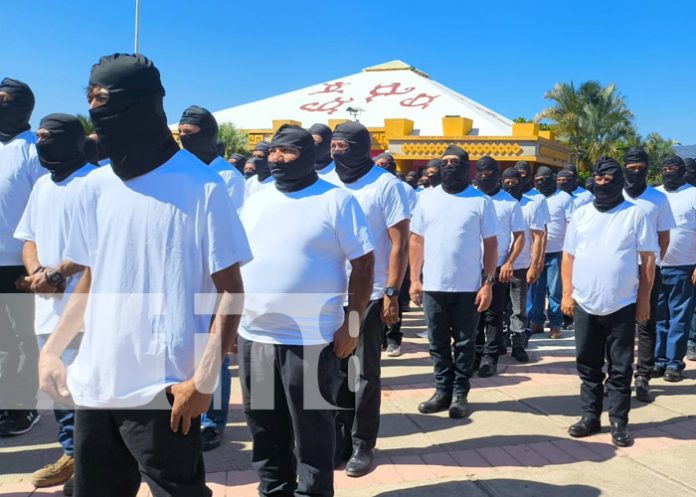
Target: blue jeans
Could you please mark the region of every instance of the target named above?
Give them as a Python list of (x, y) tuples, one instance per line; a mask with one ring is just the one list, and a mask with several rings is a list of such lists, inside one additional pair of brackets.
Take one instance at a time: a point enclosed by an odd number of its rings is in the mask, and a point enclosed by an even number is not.
[(689, 333), (688, 344), (689, 347), (696, 348), (696, 287), (694, 287), (694, 297), (693, 295), (694, 303), (694, 312), (692, 316), (691, 324)]
[[(528, 294), (527, 311), (529, 322), (542, 327), (547, 316), (550, 324), (550, 328), (556, 329), (560, 329), (562, 322), (562, 313), (560, 307), (562, 295), (561, 267), (562, 252), (554, 252), (545, 255), (544, 268), (537, 281), (530, 286)], [(549, 300), (548, 313), (544, 314), (547, 291)]]
[[(54, 403), (54, 416), (59, 425), (58, 436), (58, 440), (62, 447), (65, 455), (73, 456), (74, 450), (74, 437), (75, 411), (59, 403)], [(82, 333), (79, 333), (64, 351), (61, 359), (66, 366), (71, 365), (77, 355), (82, 338)], [(51, 334), (41, 334), (36, 337), (39, 350), (41, 350)]]
[(665, 368), (669, 367), (682, 371), (686, 365), (683, 360), (686, 353), (688, 336), (694, 312), (694, 287), (691, 282), (691, 277), (695, 267), (694, 265), (683, 266), (663, 267), (660, 293), (658, 301), (656, 330), (657, 336), (655, 352), (655, 363), (657, 367)]
[(222, 363), (220, 379), (216, 392), (213, 395), (208, 411), (201, 416), (201, 430), (214, 429), (220, 433), (223, 433), (227, 423), (231, 390), (231, 375), (229, 370), (230, 362), (230, 356), (226, 355)]

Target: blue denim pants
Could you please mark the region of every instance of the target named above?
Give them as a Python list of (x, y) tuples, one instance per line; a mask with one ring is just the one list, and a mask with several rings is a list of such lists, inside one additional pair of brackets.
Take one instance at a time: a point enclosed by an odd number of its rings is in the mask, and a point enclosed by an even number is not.
[(656, 330), (657, 336), (655, 352), (655, 366), (664, 368), (669, 367), (681, 371), (685, 368), (684, 358), (686, 354), (688, 338), (694, 312), (694, 287), (691, 282), (691, 277), (696, 265), (680, 266), (662, 267), (661, 289), (658, 301)]
[[(560, 307), (562, 295), (561, 266), (562, 252), (554, 252), (545, 255), (544, 268), (537, 281), (531, 285), (528, 292), (527, 311), (529, 322), (540, 326), (544, 324), (547, 316), (551, 327), (549, 328), (560, 329), (563, 317)], [(545, 304), (547, 293), (549, 304), (547, 313), (545, 313)]]

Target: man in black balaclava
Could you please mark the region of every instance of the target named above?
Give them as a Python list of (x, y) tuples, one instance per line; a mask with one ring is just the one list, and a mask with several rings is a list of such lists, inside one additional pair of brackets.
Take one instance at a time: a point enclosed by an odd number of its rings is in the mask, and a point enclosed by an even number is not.
[(429, 185), (432, 189), (438, 186), (442, 183), (441, 164), (441, 159), (433, 159), (427, 162), (425, 169), (425, 175), (428, 177)]
[[(179, 135), (183, 148), (189, 151), (213, 170), (218, 173), (225, 183), (228, 193), (235, 209), (239, 211), (242, 207), (246, 195), (245, 190), (245, 181), (243, 175), (229, 164), (219, 153), (218, 124), (215, 118), (207, 109), (193, 105), (185, 110), (179, 122)], [(211, 444), (221, 441), (227, 416), (225, 412), (218, 411), (213, 415), (222, 420), (217, 425), (216, 431), (221, 435)], [(211, 430), (203, 430), (204, 446), (207, 439), (211, 437)], [(206, 424), (209, 420), (205, 415), (202, 420), (205, 428), (211, 428)], [(227, 369), (223, 369), (223, 378), (227, 379)], [(223, 399), (223, 411), (225, 411), (228, 403)], [(226, 387), (222, 391), (228, 391)], [(222, 148), (224, 153), (224, 143)]]
[(502, 172), (501, 181), (502, 189), (505, 191), (518, 201), (522, 198), (522, 190), (523, 186), (521, 180), (521, 176), (519, 171), (513, 167), (508, 167)]
[(244, 167), (246, 163), (247, 158), (243, 155), (238, 153), (232, 153), (228, 158), (228, 163), (234, 167), (240, 174), (244, 174)]
[(406, 172), (405, 181), (409, 186), (415, 190), (417, 187), (418, 177), (418, 173), (414, 170), (412, 170), (407, 173)]
[(316, 123), (310, 127), (308, 131), (312, 135), (315, 145), (316, 164), (315, 167), (320, 176), (333, 170), (330, 146), (331, 145), (332, 131), (328, 126), (320, 123)]
[[(83, 153), (85, 138), (84, 130), (79, 120), (74, 116), (66, 114), (52, 114), (43, 118), (39, 124), (37, 149), (41, 163), (51, 174), (42, 178), (35, 184), (28, 205), (15, 233), (15, 237), (24, 241), (23, 254), (24, 265), (31, 274), (26, 280), (32, 292), (38, 294), (35, 299), (36, 313), (35, 328), (37, 341), (40, 347), (47, 341), (68, 300), (81, 276), (82, 267), (74, 264), (63, 264), (63, 253), (71, 227), (72, 213), (78, 202), (80, 190), (87, 175), (97, 168), (87, 163)], [(36, 488), (51, 486), (64, 483), (72, 477), (74, 464), (74, 410), (55, 404), (55, 417), (59, 425), (59, 441), (63, 449), (61, 457), (57, 461), (34, 472), (29, 479)], [(78, 353), (79, 337), (68, 348), (61, 358), (67, 367)]]
[(578, 184), (578, 171), (576, 166), (569, 163), (564, 166), (562, 170), (558, 173), (557, 180), (557, 184), (558, 188), (572, 195), (574, 199), (575, 207), (578, 208), (593, 200), (592, 194)]
[(262, 141), (257, 144), (252, 152), (252, 157), (257, 158), (263, 158), (267, 160), (270, 146), (270, 143), (266, 141)]
[(414, 212), (409, 252), (411, 267), (411, 299), (419, 306), (422, 302), (428, 327), (429, 349), (434, 368), (435, 392), (429, 399), (419, 404), (419, 412), (425, 415), (447, 410), (450, 418), (459, 419), (469, 415), (468, 396), (474, 365), (476, 334), (479, 314), (487, 310), (491, 304), (495, 274), (498, 258), (497, 224), (495, 208), (490, 198), (474, 188), (469, 188), (469, 158), (466, 150), (451, 144), (442, 155), (442, 187), (433, 189), (427, 193), (427, 199), (419, 202)]
[(696, 186), (696, 161), (693, 157), (684, 159), (685, 169), (685, 178), (686, 182), (693, 186)]
[(661, 170), (663, 185), (656, 189), (667, 196), (676, 226), (670, 233), (669, 247), (661, 261), (661, 270), (662, 274), (660, 296), (657, 313), (655, 360), (652, 377), (662, 376), (665, 381), (676, 382), (683, 380), (684, 358), (687, 353), (696, 354), (696, 335), (688, 335), (694, 319), (696, 273), (696, 188), (686, 182), (684, 160), (674, 154), (662, 161)]
[[(266, 186), (271, 184), (275, 178), (272, 175), (267, 155), (263, 157), (253, 157), (246, 160), (247, 164), (252, 163), (253, 165), (253, 177), (247, 176), (246, 189), (246, 194), (247, 198), (261, 190)], [(246, 176), (247, 168), (245, 164), (245, 174)]]
[(521, 177), (522, 193), (525, 194), (533, 190), (533, 177), (530, 165), (525, 161), (518, 161), (514, 166), (515, 169), (519, 171)]
[[(534, 195), (534, 199), (538, 196), (545, 198), (549, 214), (549, 219), (547, 223), (547, 239), (545, 247), (544, 267), (538, 279), (530, 288), (528, 303), (528, 315), (532, 333), (544, 333), (543, 324), (548, 317), (550, 325), (549, 338), (556, 339), (561, 338), (561, 328), (563, 321), (563, 315), (560, 309), (562, 293), (560, 267), (565, 233), (572, 214), (575, 209), (573, 197), (564, 191), (558, 190), (554, 173), (548, 166), (539, 166), (534, 176), (536, 189), (542, 195)], [(546, 304), (548, 294), (548, 309)]]
[(395, 175), (397, 171), (397, 166), (396, 162), (391, 154), (385, 152), (380, 154), (374, 158), (375, 165), (382, 168)]
[(567, 193), (572, 195), (574, 190), (577, 188), (577, 183), (575, 175), (571, 171), (565, 170), (561, 170), (557, 175), (556, 180), (557, 188)]
[[(244, 315), (255, 316), (252, 323), (242, 325), (238, 342), (244, 413), (251, 432), (261, 495), (333, 495), (335, 416), (336, 392), (341, 385), (340, 359), (347, 359), (358, 344), (358, 337), (348, 325), (349, 320), (358, 324), (370, 298), (374, 261), (367, 223), (355, 198), (317, 176), (315, 145), (310, 133), (297, 126), (285, 124), (278, 129), (270, 145), (269, 158), (275, 186), (269, 186), (247, 200), (242, 216), (255, 258), (245, 265), (242, 272), (252, 298), (245, 299)], [(348, 298), (345, 313), (343, 306), (346, 293)], [(261, 379), (267, 374), (272, 383)], [(346, 265), (350, 267), (349, 277), (345, 271)]]
[[(410, 212), (408, 199), (400, 181), (383, 169), (375, 166), (371, 158), (371, 136), (366, 127), (357, 122), (346, 122), (336, 128), (332, 138), (331, 147), (336, 169), (322, 178), (354, 194), (366, 215), (375, 247), (375, 266), (373, 291), (361, 327), (358, 351), (361, 367), (361, 387), (355, 394), (355, 410), (341, 411), (337, 418), (337, 464), (351, 454), (346, 466), (346, 474), (357, 477), (367, 474), (370, 470), (379, 429), (381, 394), (380, 368), (383, 324), (391, 325), (399, 321), (399, 296), (408, 260), (408, 244)], [(388, 343), (387, 354), (400, 355), (400, 347), (398, 343)], [(347, 370), (348, 362), (344, 361), (343, 368)]]
[(496, 375), (499, 355), (504, 348), (503, 329), (503, 319), (508, 293), (508, 285), (514, 276), (514, 265), (524, 246), (526, 225), (523, 218), (521, 209), (517, 200), (501, 189), (501, 179), (500, 166), (496, 160), (488, 156), (483, 156), (476, 163), (476, 174), (478, 189), (490, 198), (495, 208), (498, 226), (497, 242), (498, 250), (496, 273), (496, 281), (492, 287), (492, 302), (488, 309), (481, 314), (478, 325), (477, 344), (477, 362), (480, 362), (478, 373), (482, 378)]
[(674, 221), (668, 199), (665, 194), (647, 184), (647, 177), (649, 169), (649, 156), (642, 148), (631, 148), (625, 152), (624, 157), (623, 173), (625, 178), (624, 187), (624, 198), (629, 202), (637, 205), (646, 212), (646, 220), (650, 230), (657, 233), (660, 255), (655, 266), (654, 281), (650, 297), (650, 314), (648, 319), (636, 321), (636, 325), (638, 337), (638, 354), (635, 375), (635, 393), (638, 400), (644, 402), (652, 402), (652, 398), (649, 387), (649, 382), (655, 362), (656, 328), (656, 317), (658, 300), (661, 286), (661, 273), (659, 262), (668, 249), (670, 238), (670, 230), (675, 227)]
[[(27, 274), (22, 262), (22, 242), (12, 237), (29, 199), (35, 182), (47, 171), (40, 165), (35, 148), (36, 136), (30, 129), (29, 122), (34, 105), (34, 96), (28, 85), (15, 79), (5, 78), (0, 82), (0, 300), (7, 296), (1, 294), (13, 294), (28, 290), (24, 278)], [(32, 429), (40, 418), (36, 410), (37, 372), (38, 351), (33, 327), (34, 299), (31, 295), (16, 296), (12, 303), (0, 304), (0, 401), (0, 436), (23, 434)]]
[[(595, 198), (592, 204), (587, 204), (576, 211), (570, 224), (565, 241), (562, 267), (563, 277), (563, 292), (562, 309), (565, 314), (575, 317), (575, 336), (577, 371), (582, 382), (580, 397), (582, 418), (569, 428), (569, 434), (579, 439), (599, 432), (606, 385), (612, 441), (616, 446), (625, 447), (633, 443), (627, 427), (631, 401), (631, 387), (635, 326), (635, 321), (648, 319), (650, 310), (650, 291), (653, 281), (655, 257), (658, 247), (656, 232), (648, 228), (645, 211), (638, 206), (625, 201), (623, 195), (624, 178), (621, 166), (612, 158), (602, 157), (594, 165)], [(636, 259), (640, 260), (640, 272), (635, 267)], [(607, 380), (603, 371), (606, 359), (607, 365)]]
[[(75, 437), (75, 495), (134, 495), (141, 482), (141, 472), (157, 476), (155, 493), (163, 495), (212, 495), (205, 483), (199, 416), (208, 409), (225, 354), (234, 350), (238, 319), (229, 316), (229, 310), (239, 306), (243, 289), (239, 265), (252, 259), (246, 236), (219, 176), (186, 151), (179, 149), (169, 130), (163, 110), (164, 91), (157, 68), (143, 55), (116, 54), (104, 57), (92, 68), (88, 97), (91, 117), (102, 144), (113, 162), (96, 170), (83, 181), (76, 208), (72, 210), (72, 227), (63, 253), (66, 260), (86, 267), (65, 313), (40, 353), (40, 387), (61, 403), (73, 398), (76, 406)], [(60, 358), (82, 327), (85, 333), (73, 366), (67, 372)], [(212, 292), (217, 305), (198, 309), (198, 295)], [(197, 336), (208, 329), (202, 351)]]

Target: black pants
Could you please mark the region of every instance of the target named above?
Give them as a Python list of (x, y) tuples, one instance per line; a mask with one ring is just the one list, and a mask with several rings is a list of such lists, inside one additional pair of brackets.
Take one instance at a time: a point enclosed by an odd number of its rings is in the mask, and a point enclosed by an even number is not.
[(657, 264), (655, 267), (655, 278), (650, 297), (650, 315), (648, 320), (642, 321), (636, 321), (636, 328), (638, 336), (638, 355), (635, 374), (636, 377), (650, 378), (650, 374), (655, 362), (656, 330), (656, 323), (657, 307), (661, 286), (661, 272), (660, 268)]
[[(490, 307), (482, 313), (478, 322), (478, 331), (476, 339), (476, 348), (478, 356), (486, 356), (492, 358), (497, 362), (503, 343), (503, 317), (508, 296), (508, 283), (501, 283), (497, 279), (492, 288), (492, 301)], [(496, 271), (496, 277), (499, 276), (500, 267)]]
[(528, 323), (526, 311), (527, 293), (527, 281), (526, 279), (527, 269), (518, 269), (513, 271), (513, 277), (509, 284), (509, 291), (508, 293), (510, 305), (510, 322), (509, 329), (511, 333), (512, 348), (524, 348), (525, 340), (525, 333)]
[[(133, 497), (137, 494), (143, 475), (155, 497), (209, 497), (213, 493), (206, 487), (199, 419), (193, 419), (189, 433), (185, 435), (173, 432), (170, 427), (171, 410), (151, 410), (144, 408), (132, 410), (88, 410), (83, 408), (76, 411), (74, 439), (75, 447), (75, 497)], [(163, 400), (159, 398), (151, 405), (161, 407)]]
[(14, 284), (17, 278), (26, 274), (23, 266), (0, 267), (0, 411), (10, 409), (35, 409), (38, 386), (38, 348), (34, 331), (34, 296), (27, 293), (19, 293)]
[(334, 495), (333, 484), (333, 462), (335, 443), (335, 410), (331, 404), (335, 389), (340, 382), (340, 361), (334, 353), (332, 345), (300, 346), (265, 344), (249, 341), (239, 336), (238, 341), (240, 377), (242, 387), (244, 412), (253, 440), (252, 463), (259, 476), (259, 492), (261, 496), (287, 497), (300, 496), (330, 497)]
[(635, 326), (635, 303), (605, 316), (598, 316), (589, 314), (576, 304), (574, 309), (577, 370), (582, 381), (581, 390), (581, 408), (583, 413), (599, 417), (603, 408), (603, 386), (605, 375), (602, 369), (606, 359), (608, 375), (607, 387), (610, 419), (627, 422), (631, 399), (630, 388), (631, 383)]
[(429, 350), (433, 364), (436, 390), (445, 395), (468, 396), (475, 355), (475, 338), (479, 316), (474, 304), (476, 292), (424, 292), (423, 301), (426, 323), (428, 328)]
[[(375, 447), (380, 425), (381, 391), (381, 339), (383, 324), (381, 317), (383, 299), (369, 301), (361, 327), (359, 341), (356, 352), (360, 365), (359, 384), (354, 396), (355, 409), (345, 409), (338, 412), (336, 423), (337, 435), (341, 443), (349, 445), (355, 448), (360, 447), (371, 449)], [(348, 376), (349, 360), (342, 360), (341, 369)]]
[(410, 305), (410, 298), (409, 294), (410, 288), (410, 266), (407, 266), (404, 278), (401, 287), (398, 299), (399, 309), (399, 321), (392, 325), (384, 325), (384, 330), (383, 345), (393, 344), (400, 346), (403, 339), (403, 332), (401, 331), (403, 316), (403, 310)]

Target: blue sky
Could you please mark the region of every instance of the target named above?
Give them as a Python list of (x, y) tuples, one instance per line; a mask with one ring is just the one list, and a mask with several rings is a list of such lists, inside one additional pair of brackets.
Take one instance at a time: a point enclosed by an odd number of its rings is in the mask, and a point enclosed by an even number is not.
[[(217, 110), (358, 72), (366, 67), (398, 58), (429, 73), (432, 78), (509, 117), (532, 117), (548, 104), (542, 95), (557, 82), (597, 80), (604, 84), (616, 83), (635, 115), (640, 134), (656, 132), (685, 144), (696, 144), (696, 2), (665, 0), (660, 2), (589, 0), (581, 2), (432, 0), (416, 2), (401, 0), (287, 1), (241, 2), (237, 0), (141, 0), (141, 51), (159, 66), (167, 93), (165, 103), (170, 123), (191, 103)], [(50, 112), (88, 113), (84, 93), (91, 66), (104, 54), (133, 51), (134, 0), (35, 0), (31, 2), (7, 2), (3, 9), (2, 24), (4, 46), (0, 76), (12, 76), (30, 84), (38, 98), (32, 124)]]

